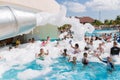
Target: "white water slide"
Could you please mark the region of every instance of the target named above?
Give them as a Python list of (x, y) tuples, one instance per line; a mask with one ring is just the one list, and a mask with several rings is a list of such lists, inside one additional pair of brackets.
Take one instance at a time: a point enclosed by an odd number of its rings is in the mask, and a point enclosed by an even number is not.
[(28, 11), (19, 9), (19, 8), (12, 7), (6, 6), (0, 6), (0, 17), (1, 15), (0, 20), (0, 40), (1, 40), (12, 37), (22, 34), (29, 31), (36, 26), (36, 20), (35, 13)]
[[(38, 0), (0, 0), (0, 40), (1, 40), (13, 37), (21, 34), (26, 33), (33, 29), (35, 26), (36, 28), (36, 22), (37, 24), (36, 17), (36, 13), (39, 12), (47, 12), (54, 13), (59, 11), (59, 6), (56, 2), (55, 0), (42, 0), (44, 1)], [(50, 4), (52, 5), (49, 5)]]

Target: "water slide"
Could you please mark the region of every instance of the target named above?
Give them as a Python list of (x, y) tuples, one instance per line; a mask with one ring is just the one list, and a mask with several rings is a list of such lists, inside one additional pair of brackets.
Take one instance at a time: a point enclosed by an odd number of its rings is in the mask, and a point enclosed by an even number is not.
[[(21, 34), (30, 32), (33, 28), (35, 28), (37, 24), (36, 17), (36, 13), (41, 12), (41, 11), (44, 12), (57, 13), (59, 10), (59, 6), (56, 1), (52, 0), (43, 0), (45, 1), (37, 0), (0, 0), (0, 17), (1, 15), (0, 20), (0, 40), (3, 40), (9, 38), (14, 37), (18, 35), (22, 35)], [(50, 4), (51, 2), (51, 5), (49, 5)], [(49, 6), (48, 8), (48, 4)]]
[(22, 9), (22, 10), (18, 8), (14, 7), (6, 6), (0, 6), (0, 16), (1, 14), (0, 21), (0, 40), (1, 40), (13, 37), (24, 33), (28, 32), (36, 26), (36, 20), (35, 13), (33, 12), (27, 11)]

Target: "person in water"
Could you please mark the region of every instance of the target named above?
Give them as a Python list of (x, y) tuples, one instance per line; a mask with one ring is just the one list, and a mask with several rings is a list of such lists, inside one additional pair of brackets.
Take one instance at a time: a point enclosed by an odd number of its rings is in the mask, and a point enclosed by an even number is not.
[(65, 57), (69, 56), (67, 53), (67, 49), (64, 49), (62, 55)]
[(103, 60), (98, 56), (97, 56), (99, 60), (107, 64), (107, 69), (110, 73), (111, 72), (114, 70), (114, 65), (113, 61), (111, 57), (107, 57), (107, 60)]
[(83, 56), (82, 60), (82, 64), (85, 66), (88, 65), (88, 61), (87, 58), (88, 54), (86, 53), (84, 53)]
[(120, 49), (117, 45), (117, 42), (113, 42), (113, 47), (111, 48), (110, 55), (112, 55), (110, 56), (119, 55), (120, 51)]
[(45, 55), (48, 55), (49, 53), (48, 49), (47, 52), (48, 53), (45, 53), (43, 48), (41, 48), (40, 51), (40, 53), (35, 55), (36, 57), (37, 58), (41, 60), (44, 60)]
[(72, 69), (75, 70), (76, 62), (77, 58), (75, 57), (72, 58), (72, 60), (70, 60), (70, 56), (68, 61), (72, 63)]
[(74, 48), (74, 45), (73, 47), (70, 41), (71, 48), (72, 47), (74, 50), (74, 54), (81, 52), (79, 48), (79, 44), (76, 43)]

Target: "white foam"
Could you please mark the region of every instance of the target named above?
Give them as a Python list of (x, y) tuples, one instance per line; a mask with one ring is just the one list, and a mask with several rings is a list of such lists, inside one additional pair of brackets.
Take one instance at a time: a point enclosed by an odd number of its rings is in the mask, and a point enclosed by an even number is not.
[(47, 68), (43, 70), (40, 70), (42, 71), (36, 70), (28, 69), (22, 72), (18, 73), (17, 78), (18, 76), (18, 79), (22, 80), (26, 80), (33, 79), (37, 77), (43, 76), (51, 71), (51, 68)]

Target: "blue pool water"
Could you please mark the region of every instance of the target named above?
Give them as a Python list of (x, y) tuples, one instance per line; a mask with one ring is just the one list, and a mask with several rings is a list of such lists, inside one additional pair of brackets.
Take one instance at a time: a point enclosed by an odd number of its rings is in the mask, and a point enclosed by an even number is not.
[[(50, 65), (50, 67), (52, 70), (48, 73), (43, 76), (41, 76), (30, 80), (46, 80), (44, 79), (53, 80), (120, 80), (120, 65), (116, 65), (115, 67), (115, 71), (111, 73), (108, 73), (106, 70), (106, 65), (102, 64), (103, 63), (94, 62), (90, 62), (90, 63), (87, 67), (83, 67), (82, 63), (81, 62), (77, 62), (76, 66), (73, 67), (72, 63), (68, 62), (65, 58), (61, 57), (59, 58), (58, 58), (53, 61), (55, 61), (54, 63)], [(24, 68), (19, 70), (14, 67), (19, 67), (19, 65), (17, 65), (13, 66), (13, 68), (3, 74), (2, 78), (0, 80), (20, 80), (17, 78), (17, 74), (20, 72), (22, 72), (26, 70), (27, 69), (39, 70), (38, 71), (44, 70), (44, 67), (36, 63), (36, 60), (33, 61), (29, 63), (24, 65), (26, 67)], [(35, 75), (34, 73), (33, 75)]]

